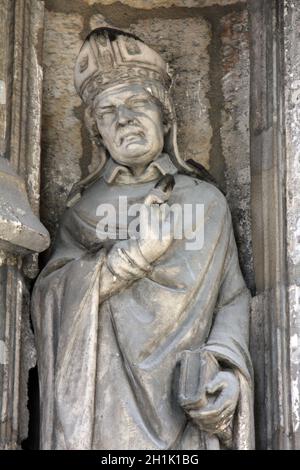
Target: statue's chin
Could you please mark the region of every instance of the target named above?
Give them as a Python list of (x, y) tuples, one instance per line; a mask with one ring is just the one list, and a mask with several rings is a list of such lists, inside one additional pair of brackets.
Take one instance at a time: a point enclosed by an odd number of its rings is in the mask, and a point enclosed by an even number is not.
[(120, 155), (115, 157), (113, 155), (113, 159), (118, 163), (129, 167), (133, 165), (140, 164), (146, 165), (150, 163), (155, 159), (157, 155), (150, 152), (145, 152), (145, 148), (139, 144), (135, 144), (125, 149), (121, 156)]

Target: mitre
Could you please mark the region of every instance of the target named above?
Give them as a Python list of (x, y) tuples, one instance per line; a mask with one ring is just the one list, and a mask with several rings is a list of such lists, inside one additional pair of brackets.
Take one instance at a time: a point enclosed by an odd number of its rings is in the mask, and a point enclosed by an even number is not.
[[(171, 78), (168, 65), (158, 53), (147, 45), (140, 39), (130, 33), (110, 28), (97, 28), (90, 33), (84, 42), (76, 61), (74, 75), (74, 82), (76, 90), (86, 104), (91, 102), (96, 95), (106, 89), (125, 82), (130, 83), (141, 83), (144, 85), (148, 82), (155, 83), (161, 88), (168, 91), (171, 84)], [(160, 98), (164, 99), (164, 95)]]

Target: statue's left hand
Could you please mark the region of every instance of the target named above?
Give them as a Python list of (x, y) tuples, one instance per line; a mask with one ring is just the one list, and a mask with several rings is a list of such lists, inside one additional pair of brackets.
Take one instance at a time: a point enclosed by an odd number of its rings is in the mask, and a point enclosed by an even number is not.
[(189, 410), (188, 414), (199, 426), (203, 430), (211, 434), (222, 434), (232, 422), (233, 417), (237, 404), (239, 396), (239, 381), (233, 372), (229, 371), (220, 371), (215, 376), (205, 387), (206, 391), (207, 403), (203, 406), (196, 409)]

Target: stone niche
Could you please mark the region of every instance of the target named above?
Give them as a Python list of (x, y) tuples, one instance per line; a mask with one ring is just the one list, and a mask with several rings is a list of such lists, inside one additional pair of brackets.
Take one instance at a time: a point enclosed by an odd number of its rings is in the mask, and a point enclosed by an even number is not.
[[(49, 231), (53, 241), (59, 224), (59, 220), (66, 207), (66, 201), (73, 184), (82, 179), (97, 166), (99, 157), (90, 140), (84, 125), (84, 107), (76, 93), (73, 83), (73, 70), (76, 58), (83, 41), (89, 32), (96, 27), (107, 26), (124, 30), (134, 33), (159, 52), (170, 65), (173, 73), (173, 95), (178, 123), (178, 143), (181, 154), (185, 159), (193, 158), (207, 168), (226, 195), (231, 210), (242, 270), (248, 286), (253, 294), (255, 289), (252, 253), (249, 108), (250, 110), (250, 48), (248, 6), (246, 1), (224, 0), (91, 0), (45, 0), (43, 63), (42, 144), (41, 167), (41, 220)], [(41, 266), (45, 263), (48, 257), (47, 253), (41, 256)], [(30, 447), (36, 446), (31, 437)], [(32, 429), (39, 424), (32, 421)]]
[[(283, 239), (276, 248), (272, 245), (283, 232), (281, 198), (284, 198), (280, 184), (273, 186), (269, 182), (278, 177), (280, 155), (275, 144), (267, 136), (280, 134), (276, 126), (278, 109), (270, 90), (281, 83), (274, 77), (281, 72), (281, 64), (276, 62), (277, 26), (277, 17), (283, 17), (280, 5), (290, 2), (278, 0), (247, 1), (225, 0), (75, 0), (45, 0), (43, 47), (42, 153), (41, 158), (41, 220), (49, 231), (53, 240), (71, 188), (97, 166), (99, 157), (89, 138), (83, 122), (84, 108), (73, 86), (73, 71), (75, 60), (84, 39), (91, 30), (97, 27), (108, 26), (125, 30), (137, 34), (159, 52), (169, 63), (173, 72), (173, 92), (178, 122), (178, 147), (184, 159), (193, 158), (208, 169), (226, 195), (231, 210), (242, 270), (247, 284), (253, 295), (251, 329), (250, 333), (256, 385), (256, 431), (258, 448), (286, 448), (290, 445), (284, 436), (289, 426), (289, 407), (281, 404), (289, 392), (280, 392), (281, 372), (286, 378), (286, 383), (290, 380), (286, 358), (277, 355), (277, 350), (286, 348), (284, 333), (275, 340), (276, 331), (285, 331), (284, 293), (281, 287), (285, 282), (284, 268), (277, 267), (285, 255), (285, 243)], [(35, 447), (34, 430), (39, 427), (35, 412), (37, 399), (31, 398), (32, 413), (30, 447)], [(41, 267), (47, 261), (47, 253), (41, 256)], [(286, 420), (284, 425), (279, 424), (283, 415)]]
[[(53, 242), (71, 187), (98, 166), (99, 151), (90, 141), (84, 125), (84, 108), (73, 86), (73, 69), (81, 44), (91, 30), (97, 27), (107, 26), (135, 33), (161, 54), (169, 63), (173, 72), (173, 96), (177, 112), (179, 149), (184, 159), (194, 158), (210, 172), (227, 198), (231, 211), (242, 271), (253, 298), (250, 322), (250, 348), (254, 367), (256, 447), (260, 449), (300, 449), (300, 352), (300, 258), (299, 161), (300, 135), (299, 131), (300, 61), (299, 47), (300, 3), (290, 0), (0, 0), (0, 28), (3, 39), (0, 48), (0, 146), (2, 178), (12, 173), (22, 186), (22, 198), (49, 231)], [(32, 369), (27, 387), (28, 370), (35, 365), (35, 353), (29, 319), (29, 294), (38, 271), (47, 262), (49, 251), (42, 253), (38, 267), (35, 240), (30, 236), (32, 254), (21, 255), (15, 246), (10, 254), (7, 244), (0, 246), (0, 448), (37, 449), (39, 440), (39, 394), (36, 368)], [(15, 235), (1, 223), (0, 238)], [(4, 201), (11, 193), (1, 185)], [(13, 210), (21, 209), (12, 199)], [(14, 211), (9, 208), (8, 215), (14, 217)]]

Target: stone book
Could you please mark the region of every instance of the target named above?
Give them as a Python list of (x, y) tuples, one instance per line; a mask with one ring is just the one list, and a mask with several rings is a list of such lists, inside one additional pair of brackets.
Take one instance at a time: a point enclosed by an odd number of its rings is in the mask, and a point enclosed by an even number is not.
[(209, 403), (206, 391), (206, 386), (214, 377), (220, 369), (217, 361), (213, 355), (206, 351), (203, 350), (199, 351), (184, 351), (182, 356), (180, 377), (179, 384), (179, 398), (181, 406), (186, 410), (202, 407)]

